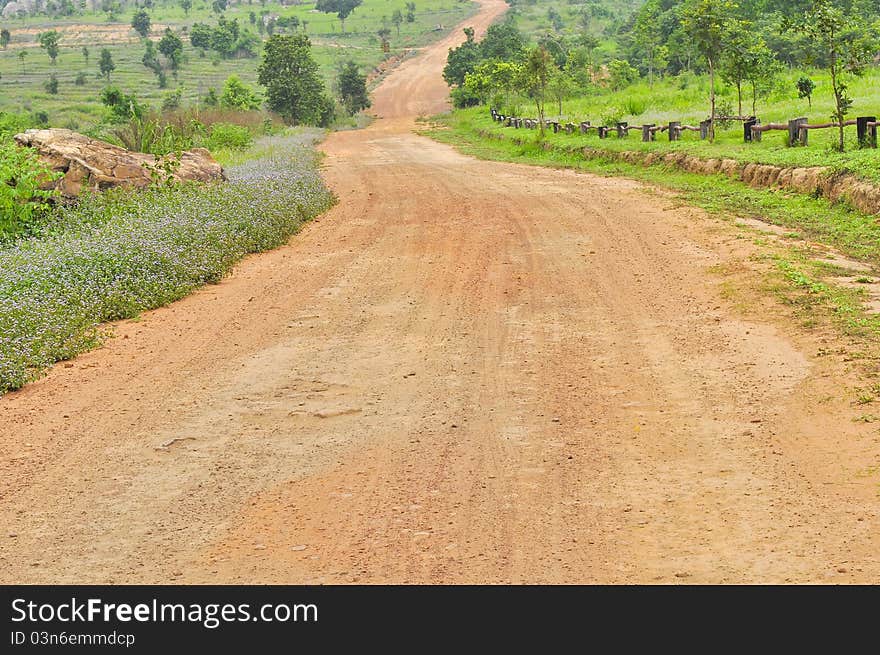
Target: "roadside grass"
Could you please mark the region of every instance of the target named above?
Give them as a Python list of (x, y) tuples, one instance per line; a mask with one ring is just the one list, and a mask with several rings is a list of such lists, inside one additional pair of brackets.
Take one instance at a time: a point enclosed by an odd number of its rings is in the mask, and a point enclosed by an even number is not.
[[(47, 111), (51, 125), (84, 131), (102, 121), (105, 112), (98, 97), (108, 82), (97, 75), (100, 50), (105, 47), (111, 51), (116, 67), (110, 82), (157, 109), (169, 92), (181, 88), (183, 104), (194, 104), (203, 99), (209, 88), (221, 89), (226, 78), (233, 73), (254, 87), (259, 57), (238, 59), (219, 59), (210, 51), (203, 55), (190, 45), (188, 36), (183, 34), (185, 62), (176, 80), (168, 73), (168, 89), (158, 89), (156, 78), (142, 63), (144, 43), (130, 27), (132, 11), (122, 13), (115, 22), (108, 22), (105, 13), (88, 11), (80, 15), (51, 19), (45, 16), (0, 21), (12, 34), (12, 40), (6, 50), (0, 49), (0, 111), (23, 113)], [(258, 17), (263, 10), (281, 17), (295, 16), (308, 22), (306, 30), (313, 44), (313, 54), (328, 85), (335, 79), (337, 61), (353, 59), (366, 73), (385, 59), (377, 32), (385, 21), (391, 30), (391, 55), (397, 55), (408, 49), (424, 46), (446, 34), (460, 21), (476, 12), (476, 4), (468, 0), (416, 0), (415, 22), (401, 24), (399, 37), (390, 19), (395, 9), (405, 12), (405, 0), (365, 0), (346, 21), (346, 33), (342, 34), (337, 16), (315, 11), (313, 1), (286, 7), (276, 2), (231, 4), (224, 15), (229, 19), (237, 19), (241, 27), (257, 32), (248, 19), (252, 10)], [(212, 12), (210, 3), (195, 3), (188, 18), (178, 5), (156, 3), (151, 12), (153, 27), (150, 38), (158, 41), (166, 25), (179, 32), (197, 22), (216, 24), (218, 16)], [(45, 51), (37, 46), (37, 33), (55, 28), (62, 32), (61, 51), (56, 64), (52, 65)], [(48, 94), (43, 86), (52, 72), (58, 77), (59, 94)], [(90, 56), (87, 64), (81, 52), (83, 45), (88, 47)], [(85, 72), (85, 84), (76, 86), (75, 78)], [(27, 51), (24, 63), (17, 56), (22, 49)]]
[[(844, 275), (857, 278), (866, 276), (815, 259), (812, 249), (790, 239), (795, 236), (832, 247), (851, 258), (880, 268), (880, 229), (876, 219), (823, 199), (775, 190), (756, 189), (722, 175), (699, 175), (662, 165), (642, 166), (605, 158), (586, 159), (580, 153), (548, 140), (554, 147), (547, 149), (533, 138), (519, 145), (500, 135), (486, 136), (474, 125), (456, 113), (435, 118), (441, 124), (424, 130), (423, 134), (455, 147), (461, 152), (483, 159), (580, 170), (606, 176), (624, 176), (676, 191), (682, 200), (728, 220), (755, 219), (794, 230), (778, 239), (757, 232), (749, 238), (746, 231), (741, 236), (752, 239), (762, 254), (755, 260), (766, 276), (760, 288), (779, 299), (802, 326), (812, 328), (825, 323), (856, 342), (880, 346), (880, 315), (866, 311), (864, 289), (835, 284), (835, 278)], [(741, 297), (736, 300), (745, 307), (749, 299)], [(864, 355), (867, 360), (876, 360), (875, 355)], [(729, 289), (731, 296), (739, 295)]]
[[(587, 134), (547, 133), (547, 142), (573, 147), (588, 147), (613, 151), (667, 152), (678, 151), (704, 158), (728, 158), (743, 162), (802, 167), (826, 166), (834, 173), (849, 173), (880, 184), (880, 149), (858, 149), (855, 127), (845, 128), (847, 152), (841, 153), (834, 149), (836, 129), (811, 130), (807, 147), (788, 147), (786, 131), (765, 132), (761, 142), (744, 144), (741, 123), (736, 122), (725, 128), (718, 129), (715, 144), (700, 140), (697, 133), (685, 132), (680, 141), (670, 142), (665, 133), (659, 133), (655, 142), (642, 142), (640, 132), (631, 132), (627, 138), (620, 139), (614, 134), (600, 140), (594, 130)], [(592, 95), (564, 101), (561, 115), (555, 103), (547, 103), (547, 116), (573, 122), (590, 120), (594, 126), (605, 122), (609, 116), (636, 125), (649, 123), (661, 126), (675, 119), (694, 126), (708, 115), (706, 100), (708, 87), (704, 76), (685, 74), (679, 77), (660, 80), (651, 87), (644, 81), (616, 92), (598, 86)], [(763, 122), (786, 122), (790, 119), (803, 116), (816, 123), (830, 121), (833, 101), (828, 90), (831, 86), (823, 72), (809, 72), (817, 84), (810, 109), (806, 101), (797, 99), (794, 83), (800, 72), (793, 71), (780, 78), (780, 87), (769, 99), (759, 104), (758, 113)], [(880, 116), (880, 69), (871, 68), (864, 77), (855, 79), (849, 87), (855, 102), (850, 117), (863, 115)], [(531, 130), (508, 128), (491, 120), (488, 107), (477, 107), (456, 111), (454, 121), (496, 133), (515, 133), (520, 136), (535, 132)], [(508, 112), (525, 117), (535, 117), (534, 104), (518, 98)], [(627, 113), (627, 105), (637, 105), (646, 109), (637, 116)], [(731, 102), (730, 90), (722, 86), (722, 97)], [(744, 107), (744, 113), (750, 113), (751, 107)]]
[(229, 183), (153, 188), (139, 192), (123, 191), (94, 195), (60, 211), (56, 221), (45, 225), (40, 233), (0, 249), (0, 394), (18, 388), (40, 376), (47, 367), (98, 345), (105, 334), (101, 323), (137, 316), (140, 312), (178, 300), (204, 284), (219, 282), (243, 256), (281, 246), (306, 222), (328, 208), (334, 200), (319, 176), (313, 144), (322, 132), (309, 130), (282, 137), (269, 137), (258, 142), (249, 156), (239, 155), (237, 164), (227, 170)]

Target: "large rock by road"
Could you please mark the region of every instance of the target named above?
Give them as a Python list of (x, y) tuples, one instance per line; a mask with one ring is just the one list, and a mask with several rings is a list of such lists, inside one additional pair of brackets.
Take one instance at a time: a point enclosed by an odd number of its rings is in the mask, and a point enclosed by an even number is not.
[[(158, 158), (153, 155), (135, 152), (65, 129), (32, 129), (15, 136), (16, 142), (20, 145), (34, 148), (42, 161), (49, 165), (52, 170), (64, 174), (53, 185), (63, 196), (69, 198), (76, 197), (85, 190), (99, 191), (115, 187), (131, 187), (140, 188), (149, 185), (156, 174), (164, 175), (161, 165), (157, 165)], [(171, 176), (177, 181), (195, 181), (208, 182), (226, 179), (222, 168), (205, 149), (197, 148), (182, 153), (179, 165)]]

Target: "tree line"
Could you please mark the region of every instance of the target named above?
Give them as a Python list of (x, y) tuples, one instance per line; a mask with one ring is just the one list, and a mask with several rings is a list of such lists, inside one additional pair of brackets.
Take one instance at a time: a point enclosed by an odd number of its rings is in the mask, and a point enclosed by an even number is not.
[[(556, 101), (561, 109), (563, 99), (587, 91), (598, 82), (614, 88), (623, 88), (643, 75), (651, 85), (656, 76), (689, 70), (709, 74), (708, 120), (710, 141), (714, 139), (717, 119), (716, 88), (719, 76), (736, 90), (739, 117), (758, 114), (758, 102), (772, 91), (778, 76), (786, 66), (817, 66), (829, 72), (834, 103), (832, 119), (839, 127), (838, 148), (844, 148), (843, 125), (853, 103), (847, 89), (852, 76), (861, 75), (880, 52), (880, 4), (873, 0), (649, 0), (617, 29), (621, 50), (631, 56), (626, 59), (614, 59), (601, 65), (595, 61), (596, 38), (582, 20), (573, 29), (540, 35), (532, 46), (517, 27), (513, 18), (490, 28), (483, 42), (475, 42), (472, 31), (465, 30), (466, 43), (449, 51), (444, 77), (452, 88), (452, 101), (458, 108), (491, 101), (497, 106), (508, 105), (512, 94), (533, 99), (539, 120), (543, 121), (546, 101)], [(803, 75), (796, 85), (799, 96), (810, 100), (815, 84)]]

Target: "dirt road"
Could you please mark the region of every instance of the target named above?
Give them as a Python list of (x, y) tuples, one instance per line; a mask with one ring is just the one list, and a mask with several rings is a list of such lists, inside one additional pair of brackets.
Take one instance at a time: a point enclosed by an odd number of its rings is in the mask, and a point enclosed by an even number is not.
[[(119, 327), (107, 346), (54, 369), (45, 379), (0, 400), (0, 578), (4, 582), (738, 582), (759, 581), (880, 582), (876, 428), (854, 422), (839, 363), (816, 356), (821, 338), (785, 327), (770, 304), (746, 319), (732, 309), (713, 270), (748, 260), (749, 241), (736, 239), (733, 228), (623, 180), (474, 160), (413, 133), (414, 117), (443, 108), (447, 92), (438, 73), (454, 36), (404, 64), (377, 89), (374, 108), (383, 117), (367, 130), (335, 133), (326, 141), (326, 177), (341, 202), (283, 249), (248, 259), (225, 282)], [(472, 23), (482, 30), (507, 5), (488, 0)]]

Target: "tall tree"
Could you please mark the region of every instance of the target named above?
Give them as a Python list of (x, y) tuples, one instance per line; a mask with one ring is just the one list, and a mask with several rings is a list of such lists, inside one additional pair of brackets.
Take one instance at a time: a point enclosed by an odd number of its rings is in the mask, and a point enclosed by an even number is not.
[(0, 29), (0, 48), (6, 49), (11, 40), (11, 34), (8, 29), (2, 28), (4, 29)]
[(341, 27), (343, 34), (345, 31), (345, 20), (357, 7), (361, 5), (362, 0), (317, 0), (315, 7), (317, 10), (325, 13), (335, 13), (341, 22)]
[(451, 86), (461, 86), (464, 82), (467, 73), (472, 72), (481, 60), (481, 53), (479, 45), (475, 42), (475, 35), (473, 27), (465, 27), (466, 41), (456, 48), (450, 48), (448, 53), (447, 62), (443, 70), (443, 79)]
[(131, 23), (132, 28), (143, 38), (145, 38), (149, 35), (151, 28), (151, 19), (149, 14), (145, 9), (141, 9), (134, 13)]
[(538, 114), (540, 136), (544, 137), (545, 103), (548, 85), (556, 68), (550, 53), (542, 46), (538, 45), (532, 48), (528, 53), (521, 69), (519, 88), (526, 95), (534, 100)]
[(391, 22), (395, 25), (398, 37), (400, 36), (400, 27), (404, 20), (403, 14), (400, 9), (395, 9), (392, 15)]
[(728, 28), (737, 7), (732, 0), (687, 0), (682, 6), (682, 26), (701, 55), (706, 59), (710, 80), (709, 141), (714, 141), (715, 133), (716, 96), (715, 79), (717, 67), (725, 44), (725, 38), (729, 31)]
[(52, 63), (55, 64), (60, 50), (59, 46), (60, 38), (60, 34), (55, 30), (40, 33), (39, 38), (40, 47), (45, 49)]
[(161, 54), (165, 56), (174, 75), (178, 71), (182, 63), (183, 57), (183, 42), (170, 28), (166, 28), (164, 33), (158, 44), (158, 49)]
[(348, 61), (342, 67), (339, 73), (337, 83), (339, 95), (343, 105), (349, 114), (353, 115), (360, 111), (369, 107), (371, 103), (368, 96), (366, 84), (366, 76), (360, 73), (356, 63), (352, 61)]
[(644, 53), (648, 69), (649, 86), (653, 86), (655, 69), (659, 59), (663, 59), (662, 49), (664, 48), (663, 41), (663, 36), (657, 25), (661, 12), (659, 0), (649, 0), (637, 15), (633, 29), (633, 37), (636, 43)]
[(101, 51), (99, 62), (99, 69), (102, 75), (104, 75), (109, 83), (112, 73), (116, 67), (109, 49), (103, 48)]
[(323, 83), (318, 73), (318, 66), (311, 54), (311, 42), (305, 34), (285, 35), (275, 34), (265, 42), (263, 58), (258, 68), (258, 82), (266, 88), (266, 97), (269, 108), (279, 114), (290, 124), (320, 124), (327, 102)]
[(830, 74), (835, 106), (832, 118), (838, 125), (839, 130), (837, 147), (842, 152), (845, 148), (844, 122), (854, 102), (848, 92), (848, 78), (853, 75), (860, 76), (875, 54), (876, 46), (857, 15), (845, 13), (833, 0), (814, 0), (800, 22), (795, 25), (795, 29), (809, 36), (821, 50), (826, 60), (825, 67)]

